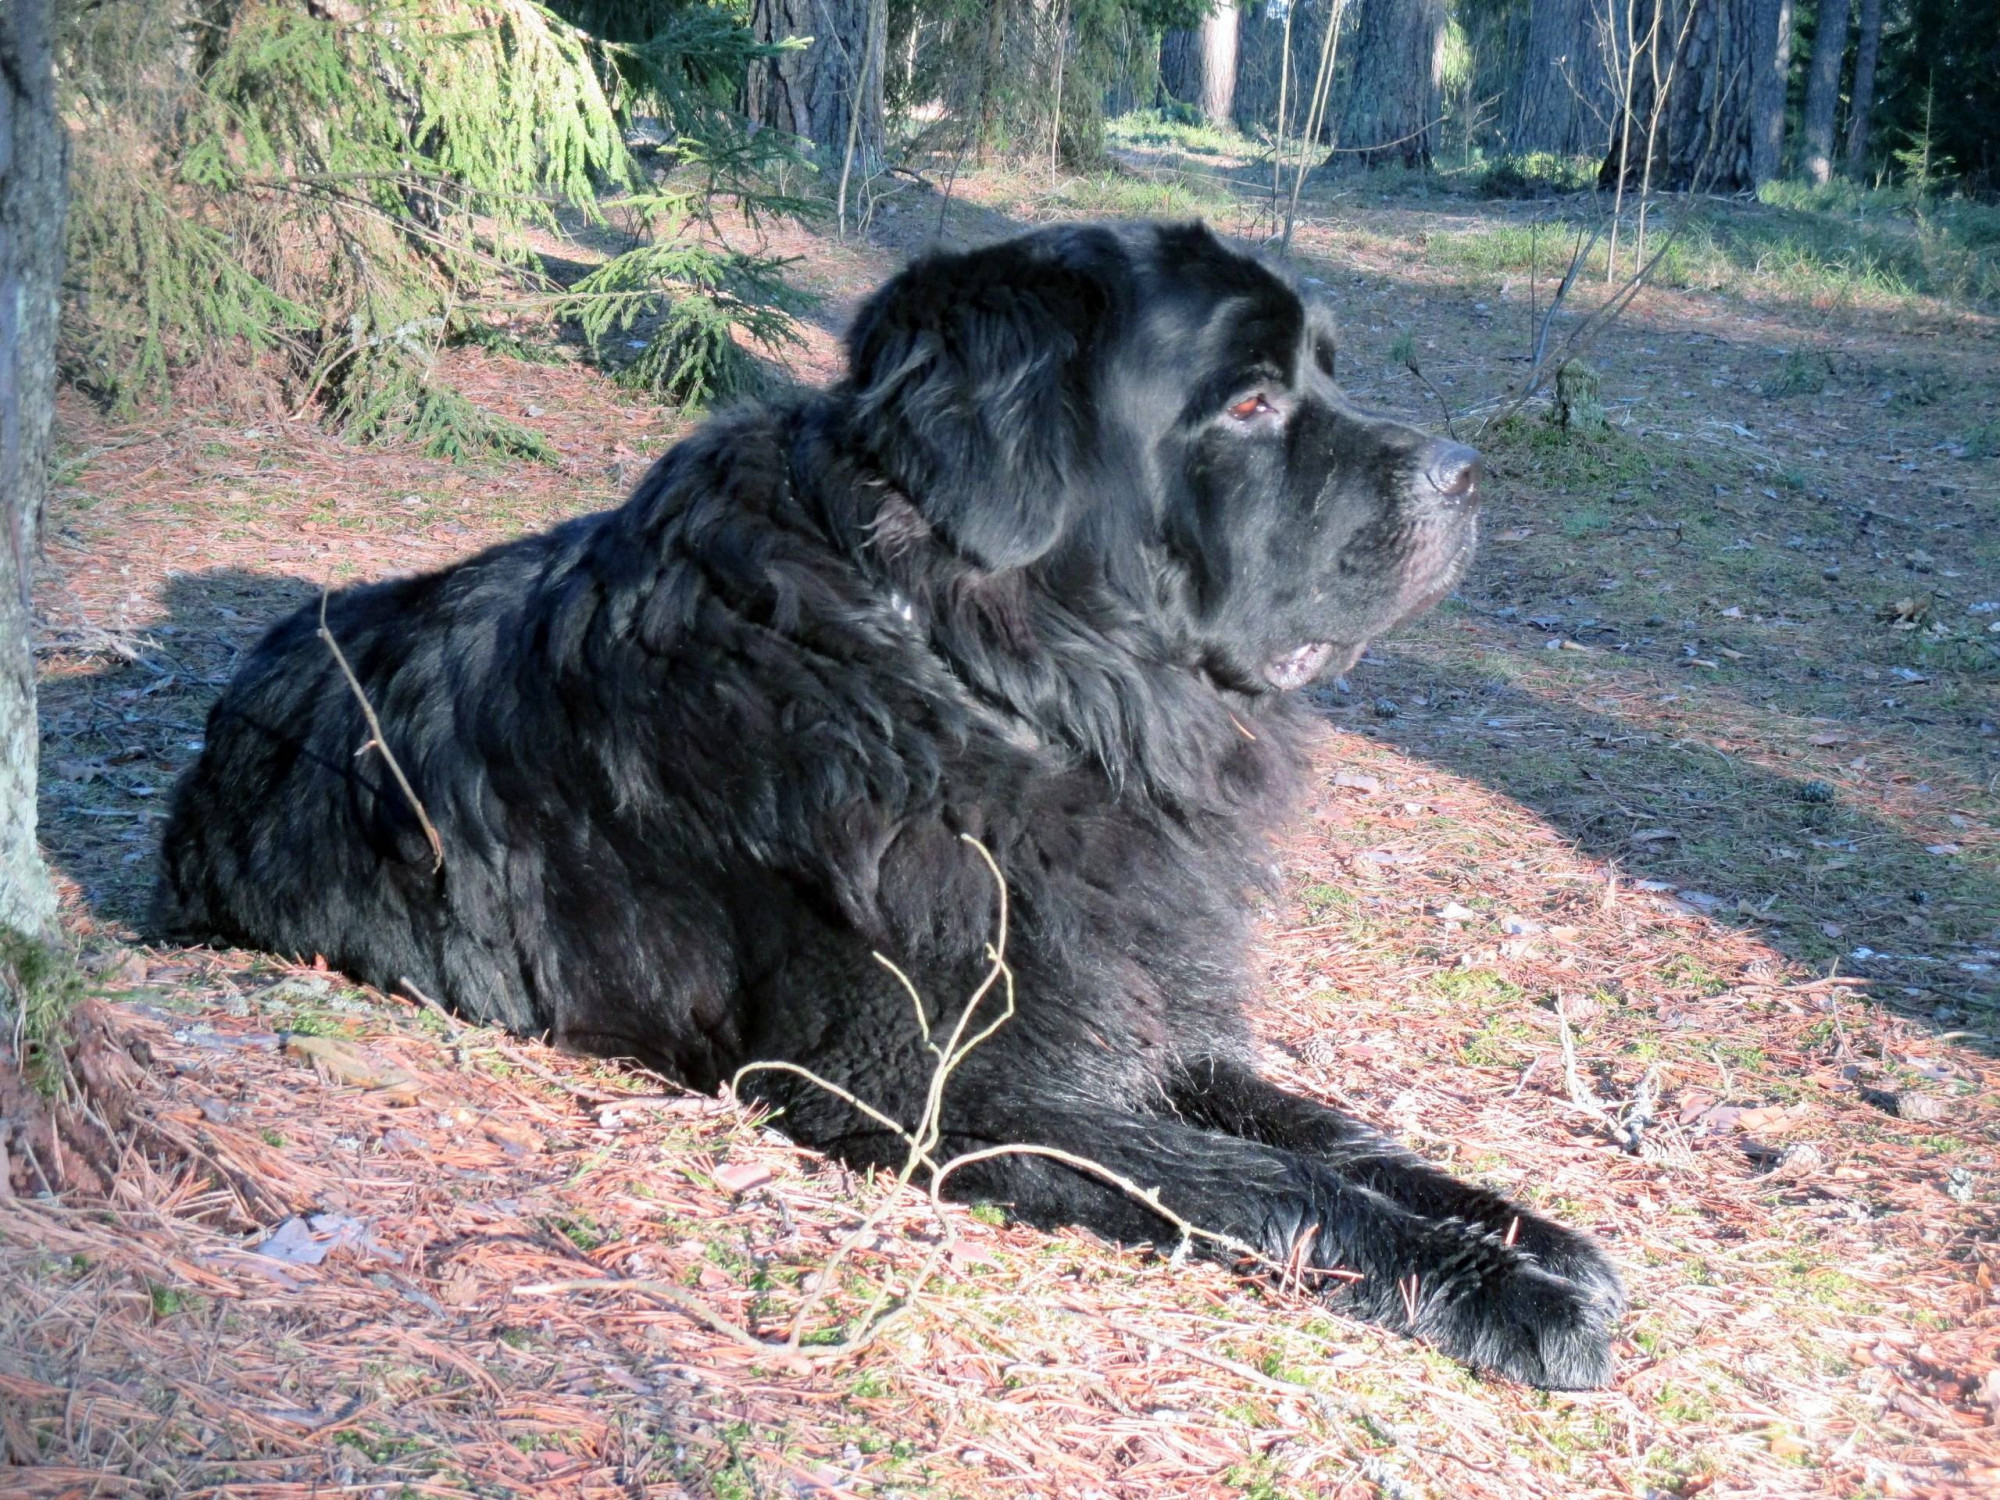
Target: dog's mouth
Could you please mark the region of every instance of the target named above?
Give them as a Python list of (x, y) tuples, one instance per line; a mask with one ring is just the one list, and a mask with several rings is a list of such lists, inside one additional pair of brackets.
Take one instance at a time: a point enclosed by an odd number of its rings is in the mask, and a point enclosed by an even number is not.
[(1339, 659), (1338, 672), (1345, 673), (1358, 658), (1363, 648), (1359, 645), (1341, 645), (1325, 642), (1309, 642), (1285, 653), (1266, 663), (1263, 670), (1266, 680), (1280, 691), (1291, 691), (1302, 687), (1324, 674), (1330, 664)]

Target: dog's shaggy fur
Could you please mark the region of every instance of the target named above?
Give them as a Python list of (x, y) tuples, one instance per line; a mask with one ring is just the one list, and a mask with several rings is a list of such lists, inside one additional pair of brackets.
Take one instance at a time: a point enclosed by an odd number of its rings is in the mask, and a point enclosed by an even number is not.
[[(1287, 690), (1347, 667), (1368, 640), (1443, 595), (1474, 542), (1476, 455), (1351, 406), (1334, 384), (1332, 327), (1281, 275), (1194, 227), (1059, 228), (913, 265), (866, 304), (849, 339), (849, 377), (832, 391), (715, 419), (659, 462), (624, 506), (487, 552), (440, 573), (343, 591), (326, 615), (444, 843), (442, 865), (384, 764), (308, 608), (271, 631), (210, 715), (206, 752), (178, 789), (164, 848), (160, 930), (313, 955), (385, 988), (406, 981), (471, 1015), (601, 1054), (635, 1057), (705, 1090), (753, 1059), (789, 1060), (914, 1125), (933, 1069), (903, 990), (870, 953), (892, 956), (947, 1028), (984, 971), (998, 903), (972, 834), (1006, 874), (1019, 1011), (958, 1070), (945, 1099), (943, 1153), (1013, 1142), (1062, 1147), (1150, 1187), (1179, 1215), (1287, 1261), (1359, 1274), (1320, 1278), (1328, 1301), (1521, 1380), (1566, 1388), (1602, 1383), (1622, 1294), (1617, 1274), (1591, 1241), (1433, 1169), (1364, 1126), (1261, 1080), (1243, 1019), (1246, 891), (1267, 873), (1266, 834), (1293, 794), (1305, 718)], [(953, 1184), (1043, 1224), (1080, 1223), (1133, 1242), (1167, 1229), (1142, 1202), (1051, 1159), (1013, 1155), (959, 1173)], [(858, 1163), (902, 1161), (896, 1135), (798, 1078), (761, 1073), (752, 1084), (795, 1137)]]

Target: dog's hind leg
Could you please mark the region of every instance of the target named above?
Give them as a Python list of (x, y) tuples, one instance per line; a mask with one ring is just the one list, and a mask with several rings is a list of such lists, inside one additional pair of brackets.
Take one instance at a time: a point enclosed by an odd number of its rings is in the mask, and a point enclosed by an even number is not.
[(1340, 1175), (1428, 1219), (1460, 1222), (1497, 1232), (1547, 1270), (1574, 1281), (1620, 1310), (1625, 1304), (1620, 1276), (1593, 1240), (1518, 1206), (1499, 1194), (1435, 1168), (1387, 1136), (1333, 1109), (1286, 1092), (1239, 1061), (1206, 1057), (1176, 1073), (1168, 1095), (1175, 1110), (1188, 1122), (1320, 1159)]
[[(1457, 1358), (1535, 1385), (1560, 1388), (1597, 1387), (1610, 1375), (1609, 1340), (1619, 1305), (1578, 1281), (1553, 1274), (1501, 1230), (1482, 1223), (1423, 1215), (1314, 1156), (1163, 1117), (1053, 1103), (1045, 1098), (990, 1096), (951, 1111), (940, 1159), (1004, 1144), (1052, 1147), (1091, 1162), (1146, 1192), (1158, 1191), (1158, 1204), (1197, 1227), (1249, 1248), (1271, 1266), (1291, 1268), (1329, 1304), (1390, 1328), (1427, 1338)], [(1171, 1241), (1178, 1231), (1139, 1196), (1087, 1170), (1027, 1153), (982, 1159), (954, 1176), (952, 1196), (978, 1195), (1007, 1203), (1023, 1218), (1045, 1225), (1080, 1223), (1121, 1240)]]

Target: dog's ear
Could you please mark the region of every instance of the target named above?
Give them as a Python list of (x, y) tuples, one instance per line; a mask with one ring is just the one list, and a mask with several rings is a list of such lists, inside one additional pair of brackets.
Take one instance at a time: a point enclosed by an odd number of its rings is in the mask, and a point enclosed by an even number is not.
[(1024, 567), (1053, 548), (1068, 523), (1077, 479), (1083, 428), (1091, 418), (1096, 355), (1111, 315), (1116, 283), (1111, 267), (1122, 251), (1105, 231), (1078, 230), (926, 259), (903, 271), (864, 306), (849, 337), (849, 377), (858, 437), (876, 463), (958, 551), (991, 572)]

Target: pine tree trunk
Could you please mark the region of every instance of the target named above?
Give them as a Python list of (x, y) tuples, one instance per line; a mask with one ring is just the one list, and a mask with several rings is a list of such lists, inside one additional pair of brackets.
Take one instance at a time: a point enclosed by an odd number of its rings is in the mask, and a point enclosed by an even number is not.
[(1212, 124), (1225, 125), (1231, 121), (1237, 74), (1240, 14), (1231, 0), (1219, 0), (1215, 8), (1203, 22), (1197, 33), (1201, 57), (1201, 84), (1199, 101), (1204, 119)]
[[(744, 89), (745, 114), (752, 120), (810, 140), (822, 152), (841, 153), (846, 145), (851, 97), (870, 45), (879, 59), (886, 39), (881, 33), (881, 11), (868, 0), (754, 0), (750, 22), (751, 33), (762, 43), (809, 35), (814, 40), (805, 48), (752, 64)], [(880, 151), (884, 141), (883, 68), (878, 64), (869, 70), (861, 92), (857, 150), (864, 158)], [(870, 39), (871, 20), (878, 34)]]
[[(39, 935), (52, 928), (56, 902), (36, 841), (36, 772), (39, 747), (31, 634), (30, 590), (47, 475), (55, 380), (54, 346), (63, 249), (67, 144), (56, 111), (48, 0), (5, 0), (0, 6), (0, 532), (0, 749), (0, 929)], [(12, 1038), (7, 996), (0, 991), (0, 1016)]]
[(1867, 169), (1874, 88), (1882, 26), (1882, 0), (1862, 0), (1856, 48), (1856, 59), (1850, 101), (1850, 121), (1845, 153), (1845, 170), (1852, 176), (1863, 176)]
[[(1599, 180), (1606, 187), (1616, 184), (1622, 168), (1628, 193), (1638, 191), (1645, 179), (1649, 132), (1652, 144), (1652, 191), (1736, 191), (1751, 186), (1751, 91), (1755, 0), (1631, 0), (1637, 7), (1632, 26), (1641, 46), (1631, 98), (1629, 138), (1624, 127), (1614, 134)], [(1649, 34), (1658, 36), (1658, 65), (1651, 61), (1645, 44)]]
[(1825, 185), (1831, 177), (1834, 128), (1841, 68), (1847, 46), (1851, 0), (1819, 0), (1806, 94), (1802, 112), (1800, 169), (1814, 185)]
[(1429, 167), (1441, 108), (1446, 15), (1443, 0), (1358, 0), (1359, 17), (1350, 47), (1354, 65), (1340, 136), (1341, 145), (1369, 167), (1393, 162), (1412, 167)]
[(1777, 177), (1782, 169), (1787, 86), (1791, 61), (1793, 11), (1792, 0), (1756, 0), (1752, 54), (1750, 185), (1756, 187)]
[(1522, 152), (1547, 152), (1566, 155), (1597, 152), (1605, 147), (1616, 119), (1617, 93), (1612, 82), (1616, 65), (1606, 32), (1607, 15), (1601, 0), (1532, 0), (1524, 60), (1512, 104), (1511, 150)]

